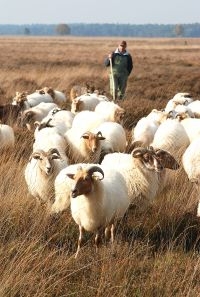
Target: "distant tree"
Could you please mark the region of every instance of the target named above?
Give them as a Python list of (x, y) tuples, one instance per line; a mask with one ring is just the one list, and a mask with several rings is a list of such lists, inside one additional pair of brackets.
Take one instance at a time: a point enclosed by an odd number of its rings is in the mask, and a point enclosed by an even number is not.
[(180, 37), (184, 35), (184, 29), (182, 25), (181, 24), (177, 24), (176, 26), (175, 24), (175, 32), (176, 36)]
[(26, 35), (30, 35), (30, 29), (26, 27), (24, 29), (24, 34)]
[(56, 26), (56, 33), (60, 35), (70, 35), (71, 29), (70, 31), (70, 27), (66, 24), (60, 24)]

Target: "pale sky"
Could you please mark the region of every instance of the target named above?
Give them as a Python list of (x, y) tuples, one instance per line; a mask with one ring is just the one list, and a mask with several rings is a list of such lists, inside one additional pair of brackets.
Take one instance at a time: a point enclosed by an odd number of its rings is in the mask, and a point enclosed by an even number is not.
[(0, 0), (0, 24), (57, 24), (64, 23), (68, 24), (73, 23), (108, 23), (131, 24), (181, 24), (200, 23), (200, 0), (128, 0), (49, 0)]

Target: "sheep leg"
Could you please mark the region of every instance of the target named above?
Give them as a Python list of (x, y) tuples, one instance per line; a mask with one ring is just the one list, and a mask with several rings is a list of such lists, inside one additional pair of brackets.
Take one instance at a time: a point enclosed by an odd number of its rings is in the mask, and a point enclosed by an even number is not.
[(107, 241), (110, 237), (110, 230), (111, 232), (110, 227), (107, 226), (105, 229), (104, 235), (105, 233), (105, 238)]
[(79, 234), (78, 245), (77, 250), (75, 256), (76, 259), (80, 250), (82, 240), (83, 236), (83, 228), (80, 224), (79, 227)]
[(110, 231), (111, 229), (111, 242), (113, 245), (114, 239), (114, 224), (112, 224), (111, 227)]
[(197, 217), (200, 217), (200, 201), (198, 202), (197, 211)]
[(96, 233), (95, 238), (95, 242), (96, 252), (98, 252), (98, 247), (100, 235), (100, 231), (98, 230)]

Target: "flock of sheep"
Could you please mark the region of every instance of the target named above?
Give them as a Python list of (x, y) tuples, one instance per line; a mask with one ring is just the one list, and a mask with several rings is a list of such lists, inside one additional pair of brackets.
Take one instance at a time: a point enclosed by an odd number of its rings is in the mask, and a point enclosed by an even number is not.
[[(84, 230), (95, 232), (95, 244), (97, 249), (101, 229), (105, 229), (105, 236), (114, 240), (114, 224), (116, 220), (123, 217), (132, 203), (140, 211), (145, 209), (165, 187), (170, 181), (170, 170), (177, 170), (181, 163), (190, 181), (198, 185), (200, 170), (198, 164), (200, 157), (200, 101), (192, 99), (188, 93), (178, 93), (171, 99), (163, 110), (153, 110), (147, 116), (140, 119), (132, 131), (131, 145), (127, 140), (126, 132), (123, 126), (125, 110), (116, 103), (109, 100), (106, 96), (93, 92), (81, 94), (72, 89), (70, 99), (65, 97), (65, 93), (46, 87), (31, 94), (17, 92), (11, 103), (0, 106), (0, 119), (4, 122), (0, 126), (0, 148), (4, 149), (14, 146), (15, 140), (14, 129), (5, 122), (12, 117), (16, 117), (19, 126), (30, 131), (34, 136), (31, 155), (25, 167), (24, 176), (29, 194), (35, 197), (39, 203), (45, 203), (50, 214), (59, 213), (70, 207), (72, 216), (79, 228), (79, 237), (76, 258), (80, 250)], [(60, 107), (70, 100), (71, 111)], [(200, 202), (197, 213), (200, 217)]]

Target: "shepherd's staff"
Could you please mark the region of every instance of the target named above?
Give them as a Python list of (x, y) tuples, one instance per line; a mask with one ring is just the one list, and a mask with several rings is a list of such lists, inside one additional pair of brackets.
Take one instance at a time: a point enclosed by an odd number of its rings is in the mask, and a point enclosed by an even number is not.
[(110, 68), (112, 80), (113, 95), (113, 101), (115, 101), (115, 84), (113, 72), (112, 62), (112, 58), (109, 58), (110, 62)]

